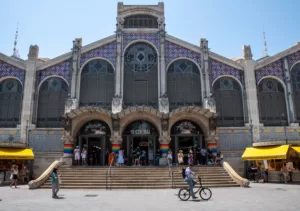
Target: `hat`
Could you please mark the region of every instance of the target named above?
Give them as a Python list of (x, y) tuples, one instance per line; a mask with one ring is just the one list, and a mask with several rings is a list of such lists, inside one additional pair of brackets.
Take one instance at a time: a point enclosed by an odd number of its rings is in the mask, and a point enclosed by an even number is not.
[(184, 151), (180, 150), (178, 151), (182, 153)]

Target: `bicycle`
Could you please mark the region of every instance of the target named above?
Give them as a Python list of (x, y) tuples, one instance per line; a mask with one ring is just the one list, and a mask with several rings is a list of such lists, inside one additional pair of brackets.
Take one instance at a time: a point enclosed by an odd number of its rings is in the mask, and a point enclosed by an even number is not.
[[(202, 186), (202, 182), (201, 177), (198, 177), (200, 186), (199, 185), (199, 189), (193, 194), (197, 194), (199, 191), (199, 194), (202, 199), (206, 201), (210, 199), (212, 197), (212, 193), (210, 189)], [(183, 201), (187, 201), (190, 197), (190, 189), (188, 188), (182, 188), (179, 190), (178, 197)]]

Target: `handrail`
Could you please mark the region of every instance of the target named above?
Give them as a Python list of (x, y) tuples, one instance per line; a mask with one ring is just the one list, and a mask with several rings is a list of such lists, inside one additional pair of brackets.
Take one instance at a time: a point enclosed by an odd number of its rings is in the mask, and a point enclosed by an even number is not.
[(63, 164), (63, 162), (61, 161), (54, 161), (38, 178), (34, 180), (32, 180), (28, 183), (29, 189), (34, 189), (38, 188), (45, 183), (50, 176), (53, 171), (54, 168), (57, 168)]
[[(110, 178), (111, 179), (111, 170), (112, 164), (114, 161), (115, 157), (114, 156), (110, 163), (109, 167), (106, 172), (106, 190), (108, 190), (108, 175)], [(111, 180), (109, 181), (113, 182)]]
[(169, 165), (169, 177), (171, 177), (171, 188), (175, 188), (174, 185), (174, 176), (173, 167), (172, 169), (171, 165)]
[(243, 178), (235, 172), (235, 170), (226, 162), (224, 162), (223, 165), (224, 168), (234, 181), (242, 187), (249, 187), (250, 181), (244, 178)]

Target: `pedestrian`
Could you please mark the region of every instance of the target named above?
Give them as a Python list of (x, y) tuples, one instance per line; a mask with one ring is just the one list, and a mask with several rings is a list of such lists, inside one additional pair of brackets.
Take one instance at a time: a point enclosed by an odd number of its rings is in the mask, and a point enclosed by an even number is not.
[(62, 175), (57, 173), (57, 168), (54, 168), (51, 176), (52, 193), (52, 198), (56, 199), (60, 198), (57, 195), (57, 194), (59, 190), (59, 176), (60, 176)]
[(118, 153), (118, 166), (123, 166), (124, 164), (124, 150), (121, 148)]
[(169, 167), (173, 165), (172, 164), (173, 158), (171, 148), (168, 152), (167, 158), (168, 164)]
[(86, 160), (87, 152), (85, 148), (84, 147), (81, 154), (82, 160), (82, 165), (85, 166), (86, 164)]
[(12, 185), (15, 185), (15, 188), (17, 188), (18, 176), (19, 170), (18, 172), (18, 167), (17, 165), (13, 165), (11, 169), (12, 176), (11, 180), (12, 178), (12, 184), (11, 182), (10, 187), (12, 187)]
[(80, 151), (79, 146), (76, 146), (76, 149), (74, 151), (75, 161), (75, 165), (80, 165)]
[(177, 153), (177, 157), (179, 168), (179, 172), (183, 171), (182, 170), (182, 165), (184, 164), (183, 159), (184, 155), (182, 150), (179, 150), (178, 155)]
[(188, 154), (188, 163), (189, 165), (193, 165), (194, 163), (194, 159), (193, 152), (191, 149)]
[(286, 184), (288, 180), (288, 170), (286, 166), (286, 163), (284, 163), (282, 168), (281, 171), (283, 173), (285, 182)]
[(193, 199), (197, 199), (198, 197), (195, 196), (193, 189), (196, 183), (193, 178), (193, 176), (196, 174), (191, 170), (192, 164), (188, 164), (190, 165), (186, 168), (185, 173), (185, 181), (189, 184), (190, 194), (191, 194)]

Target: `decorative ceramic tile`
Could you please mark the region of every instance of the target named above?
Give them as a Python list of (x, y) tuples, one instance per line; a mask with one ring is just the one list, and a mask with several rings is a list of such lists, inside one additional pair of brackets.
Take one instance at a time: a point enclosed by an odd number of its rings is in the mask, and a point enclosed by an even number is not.
[(41, 81), (45, 79), (47, 77), (53, 75), (57, 75), (63, 77), (70, 85), (71, 77), (71, 72), (72, 70), (71, 65), (71, 61), (69, 60), (62, 62), (52, 66), (43, 70), (39, 70), (37, 73), (37, 86), (39, 85)]
[(299, 61), (300, 61), (300, 51), (298, 51), (288, 56), (288, 61), (289, 67), (292, 67), (293, 65), (294, 64)]
[(165, 41), (165, 58), (166, 68), (174, 59), (182, 57), (183, 58), (187, 58), (191, 59), (200, 65), (201, 63), (201, 55), (191, 50), (178, 45), (168, 41)]
[(212, 81), (214, 81), (219, 77), (223, 75), (229, 75), (233, 76), (238, 79), (242, 84), (243, 82), (242, 77), (243, 71), (239, 70), (227, 65), (217, 61), (213, 60), (212, 61), (212, 65), (211, 69), (212, 77)]
[(280, 60), (277, 61), (272, 63), (266, 66), (261, 69), (256, 71), (256, 82), (258, 83), (260, 79), (266, 76), (275, 76), (283, 80), (284, 80), (284, 77), (283, 62)]
[(116, 57), (117, 43), (118, 42), (114, 41), (110, 43), (109, 43), (98, 48), (92, 50), (88, 52), (82, 54), (81, 57), (80, 62), (80, 66), (81, 66), (88, 60), (95, 57), (102, 57), (108, 60), (112, 63), (115, 68), (116, 64)]
[(23, 70), (21, 69), (6, 63), (2, 61), (0, 61), (0, 78), (4, 77), (11, 76), (18, 78), (21, 82), (23, 86), (24, 83), (25, 77), (25, 70)]
[(157, 33), (125, 33), (123, 36), (123, 48), (124, 50), (126, 46), (133, 41), (138, 40), (145, 40), (150, 42), (158, 49), (159, 49), (159, 45), (160, 41), (159, 34)]

